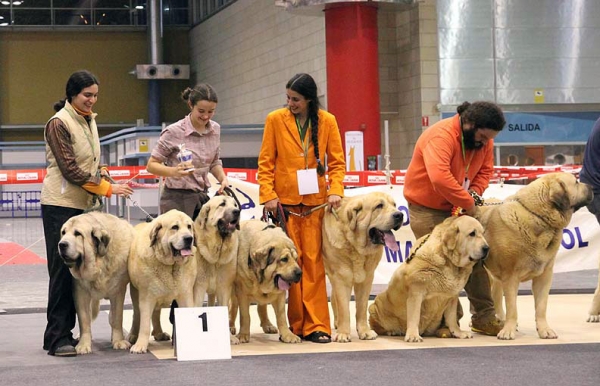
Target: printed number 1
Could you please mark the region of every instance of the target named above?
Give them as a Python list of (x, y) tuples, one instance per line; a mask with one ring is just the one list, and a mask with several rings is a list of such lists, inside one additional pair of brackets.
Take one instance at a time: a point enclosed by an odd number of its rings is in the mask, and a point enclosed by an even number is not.
[(203, 332), (207, 332), (208, 331), (207, 322), (207, 316), (206, 312), (198, 316), (202, 321), (202, 328)]

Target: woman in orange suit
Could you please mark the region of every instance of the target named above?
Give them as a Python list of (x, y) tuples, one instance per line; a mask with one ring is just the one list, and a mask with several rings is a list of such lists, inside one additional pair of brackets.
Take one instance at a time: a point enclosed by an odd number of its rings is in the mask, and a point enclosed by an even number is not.
[[(306, 214), (314, 207), (326, 203), (331, 207), (339, 208), (344, 191), (343, 180), (345, 173), (345, 162), (340, 133), (334, 116), (320, 108), (316, 83), (310, 75), (302, 73), (291, 78), (286, 85), (287, 107), (273, 111), (266, 118), (263, 140), (258, 161), (259, 200), (268, 212), (275, 213), (279, 203), (291, 213)], [(288, 316), (291, 330), (303, 339), (318, 343), (331, 343), (331, 331), (325, 273), (321, 251), (321, 230), (324, 210), (316, 210), (305, 216), (289, 216), (286, 229), (298, 250), (300, 268), (303, 272), (301, 281), (290, 286), (288, 302)], [(329, 188), (325, 177), (324, 162), (327, 161)]]

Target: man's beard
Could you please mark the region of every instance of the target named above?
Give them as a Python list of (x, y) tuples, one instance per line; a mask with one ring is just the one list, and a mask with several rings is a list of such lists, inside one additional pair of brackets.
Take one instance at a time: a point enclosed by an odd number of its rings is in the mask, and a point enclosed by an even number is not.
[(475, 136), (477, 130), (479, 130), (475, 128), (471, 128), (467, 130), (463, 128), (463, 135), (464, 145), (467, 150), (476, 150), (480, 149), (485, 145), (481, 142), (475, 140)]

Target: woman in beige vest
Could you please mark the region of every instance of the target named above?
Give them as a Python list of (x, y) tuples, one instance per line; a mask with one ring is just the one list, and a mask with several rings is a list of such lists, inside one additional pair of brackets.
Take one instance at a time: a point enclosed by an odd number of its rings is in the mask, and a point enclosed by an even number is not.
[(66, 85), (66, 98), (53, 105), (56, 113), (46, 124), (44, 135), (46, 142), (47, 171), (42, 188), (41, 201), (41, 209), (44, 229), (49, 277), (49, 290), (47, 312), (47, 324), (44, 336), (44, 348), (51, 356), (75, 356), (76, 341), (73, 337), (72, 330), (75, 326), (76, 314), (72, 292), (72, 276), (58, 254), (58, 245), (61, 227), (69, 218), (81, 214), (92, 206), (93, 194), (109, 197), (113, 194), (130, 195), (133, 191), (128, 185), (112, 184), (101, 178), (99, 172), (100, 146), (95, 117), (92, 108), (98, 98), (98, 82), (95, 76), (87, 71), (78, 71), (71, 75)]

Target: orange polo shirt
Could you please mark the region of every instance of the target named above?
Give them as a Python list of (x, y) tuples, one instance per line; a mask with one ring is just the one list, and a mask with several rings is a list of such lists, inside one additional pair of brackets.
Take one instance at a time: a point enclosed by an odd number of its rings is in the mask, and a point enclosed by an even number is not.
[(489, 185), (489, 181), (493, 174), (493, 140), (488, 141), (483, 148), (476, 150), (466, 150), (463, 156), (459, 114), (452, 117), (441, 120), (423, 132), (416, 143), (412, 159), (405, 176), (404, 195), (408, 202), (430, 208), (450, 211), (454, 205), (468, 210), (474, 206), (474, 200), (463, 187), (466, 176), (471, 181), (469, 188), (481, 195)]

